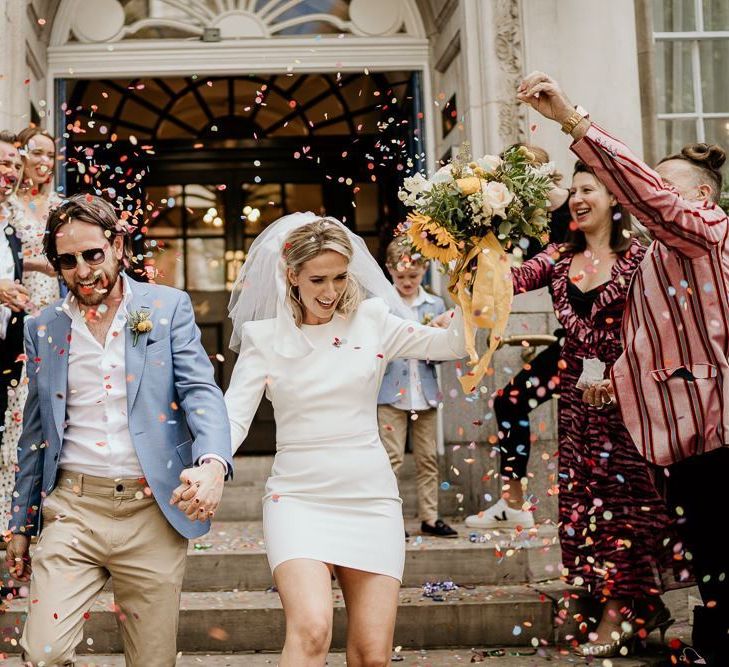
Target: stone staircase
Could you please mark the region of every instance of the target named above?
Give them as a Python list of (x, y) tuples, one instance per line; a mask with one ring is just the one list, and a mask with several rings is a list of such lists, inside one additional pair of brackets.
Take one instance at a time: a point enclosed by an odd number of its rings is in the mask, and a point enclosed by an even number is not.
[[(418, 664), (447, 665), (470, 661), (470, 648), (488, 646), (519, 647), (551, 651), (548, 647), (577, 631), (574, 609), (578, 596), (559, 583), (559, 548), (555, 526), (543, 525), (530, 531), (494, 533), (472, 533), (457, 519), (452, 523), (460, 533), (458, 539), (444, 540), (420, 535), (415, 513), (414, 465), (409, 456), (400, 479), (410, 537), (394, 643)], [(178, 647), (183, 654), (196, 654), (188, 664), (275, 664), (276, 657), (269, 654), (270, 661), (254, 661), (254, 653), (279, 651), (284, 641), (284, 615), (272, 582), (263, 545), (260, 499), (272, 457), (247, 457), (236, 460), (236, 475), (225, 495), (219, 518), (210, 534), (190, 543), (181, 607)], [(99, 654), (118, 654), (122, 650), (110, 593), (104, 592), (91, 611), (80, 652)], [(12, 601), (0, 619), (2, 638), (1, 651), (16, 653), (27, 600)], [(332, 650), (339, 650), (345, 647), (346, 614), (341, 594), (335, 585), (333, 593), (335, 608)], [(441, 491), (442, 516), (458, 514), (457, 486)], [(453, 581), (458, 588), (425, 597), (423, 583)], [(121, 666), (123, 658), (84, 656), (80, 664)], [(445, 661), (417, 662), (417, 656), (433, 650)], [(564, 608), (563, 599), (574, 597), (569, 613)], [(228, 652), (231, 662), (209, 656)], [(506, 662), (502, 659), (499, 664), (542, 664), (534, 662)], [(642, 665), (646, 662), (625, 661), (624, 665)], [(454, 656), (465, 649), (464, 658)], [(558, 656), (550, 655), (552, 666)]]

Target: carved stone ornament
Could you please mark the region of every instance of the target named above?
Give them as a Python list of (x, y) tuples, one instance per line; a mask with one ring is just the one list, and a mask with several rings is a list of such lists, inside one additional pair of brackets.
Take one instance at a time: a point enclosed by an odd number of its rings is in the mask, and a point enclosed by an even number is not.
[(523, 76), (523, 33), (520, 12), (520, 0), (496, 0), (494, 14), (494, 23), (496, 27), (495, 50), (501, 73), (499, 120), (499, 135), (504, 145), (525, 140), (527, 125), (526, 111), (523, 106), (516, 101), (516, 90)]

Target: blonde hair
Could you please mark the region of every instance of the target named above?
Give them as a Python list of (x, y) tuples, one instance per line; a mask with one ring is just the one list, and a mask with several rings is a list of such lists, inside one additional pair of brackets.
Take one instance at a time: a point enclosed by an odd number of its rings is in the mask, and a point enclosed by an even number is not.
[[(294, 230), (286, 237), (282, 252), (286, 268), (291, 270), (296, 276), (302, 269), (304, 264), (327, 251), (333, 251), (345, 256), (350, 263), (353, 256), (353, 248), (346, 232), (335, 221), (325, 218), (320, 218)], [(354, 312), (362, 301), (363, 295), (362, 289), (354, 277), (348, 274), (346, 287), (337, 304), (336, 311), (346, 316)], [(292, 284), (286, 270), (287, 299), (298, 327), (303, 321), (304, 317), (304, 307), (299, 296), (298, 287)]]
[(386, 266), (393, 271), (408, 269), (414, 266), (420, 266), (425, 267), (428, 263), (421, 256), (413, 257), (413, 253), (418, 253), (414, 249), (409, 239), (406, 235), (395, 236), (386, 249)]

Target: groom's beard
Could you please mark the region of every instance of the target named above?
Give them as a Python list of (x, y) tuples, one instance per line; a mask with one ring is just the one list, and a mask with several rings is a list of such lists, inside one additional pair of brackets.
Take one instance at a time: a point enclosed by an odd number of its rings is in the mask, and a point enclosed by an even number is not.
[(110, 259), (107, 259), (101, 266), (94, 268), (93, 275), (84, 281), (84, 283), (94, 281), (92, 292), (81, 292), (79, 284), (80, 280), (76, 279), (70, 281), (66, 280), (66, 284), (69, 290), (75, 297), (80, 304), (89, 307), (94, 307), (100, 305), (107, 297), (119, 278), (119, 274), (121, 270), (121, 263), (115, 256)]
[(0, 197), (2, 197), (1, 201), (12, 195), (14, 193), (17, 182), (17, 178), (12, 175), (0, 175)]

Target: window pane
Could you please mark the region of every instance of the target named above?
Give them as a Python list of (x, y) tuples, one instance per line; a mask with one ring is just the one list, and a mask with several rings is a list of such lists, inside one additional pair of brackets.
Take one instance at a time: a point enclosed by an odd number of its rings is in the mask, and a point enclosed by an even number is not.
[(187, 289), (199, 291), (217, 291), (225, 289), (225, 263), (224, 259), (225, 249), (225, 240), (213, 238), (189, 238), (187, 242)]
[(286, 210), (290, 213), (299, 211), (303, 212), (310, 211), (320, 215), (324, 214), (322, 186), (318, 184), (285, 184)]
[(661, 41), (656, 43), (656, 63), (657, 85), (656, 84), (658, 113), (670, 113), (691, 112), (695, 111), (691, 53), (691, 43), (684, 42)]
[(183, 243), (181, 239), (149, 239), (144, 243), (150, 256), (146, 256), (144, 261), (149, 277), (159, 284), (175, 287), (179, 289), (184, 289), (184, 264)]
[(224, 234), (226, 214), (223, 199), (223, 191), (216, 185), (207, 185), (187, 184), (185, 188), (184, 204), (187, 210), (187, 225), (189, 234), (219, 236)]
[(658, 122), (658, 155), (663, 156), (679, 152), (683, 145), (697, 141), (696, 128), (696, 120), (671, 120)]
[[(656, 32), (692, 31), (696, 29), (696, 21), (694, 0), (653, 0), (654, 13), (654, 28)], [(721, 2), (725, 0), (717, 0)]]
[(242, 183), (241, 199), (243, 208), (240, 214), (244, 224), (244, 230), (247, 235), (257, 235), (266, 227), (284, 214), (282, 198), (282, 185), (278, 183), (255, 184), (249, 183)]
[(725, 0), (703, 0), (704, 25), (704, 29), (708, 31), (716, 31), (729, 30), (729, 3)]
[(147, 201), (153, 208), (149, 225), (149, 236), (156, 237), (173, 237), (182, 235), (182, 200), (181, 196), (183, 189), (181, 185), (171, 185), (167, 186), (148, 186), (146, 189)]
[(355, 212), (356, 228), (357, 232), (372, 231), (376, 230), (379, 216), (378, 199), (379, 187), (377, 183), (357, 183), (358, 191), (355, 195), (355, 204), (356, 208)]
[(729, 86), (726, 85), (729, 74), (729, 39), (725, 40), (707, 40), (700, 42), (702, 91), (704, 112), (713, 113), (729, 113)]

